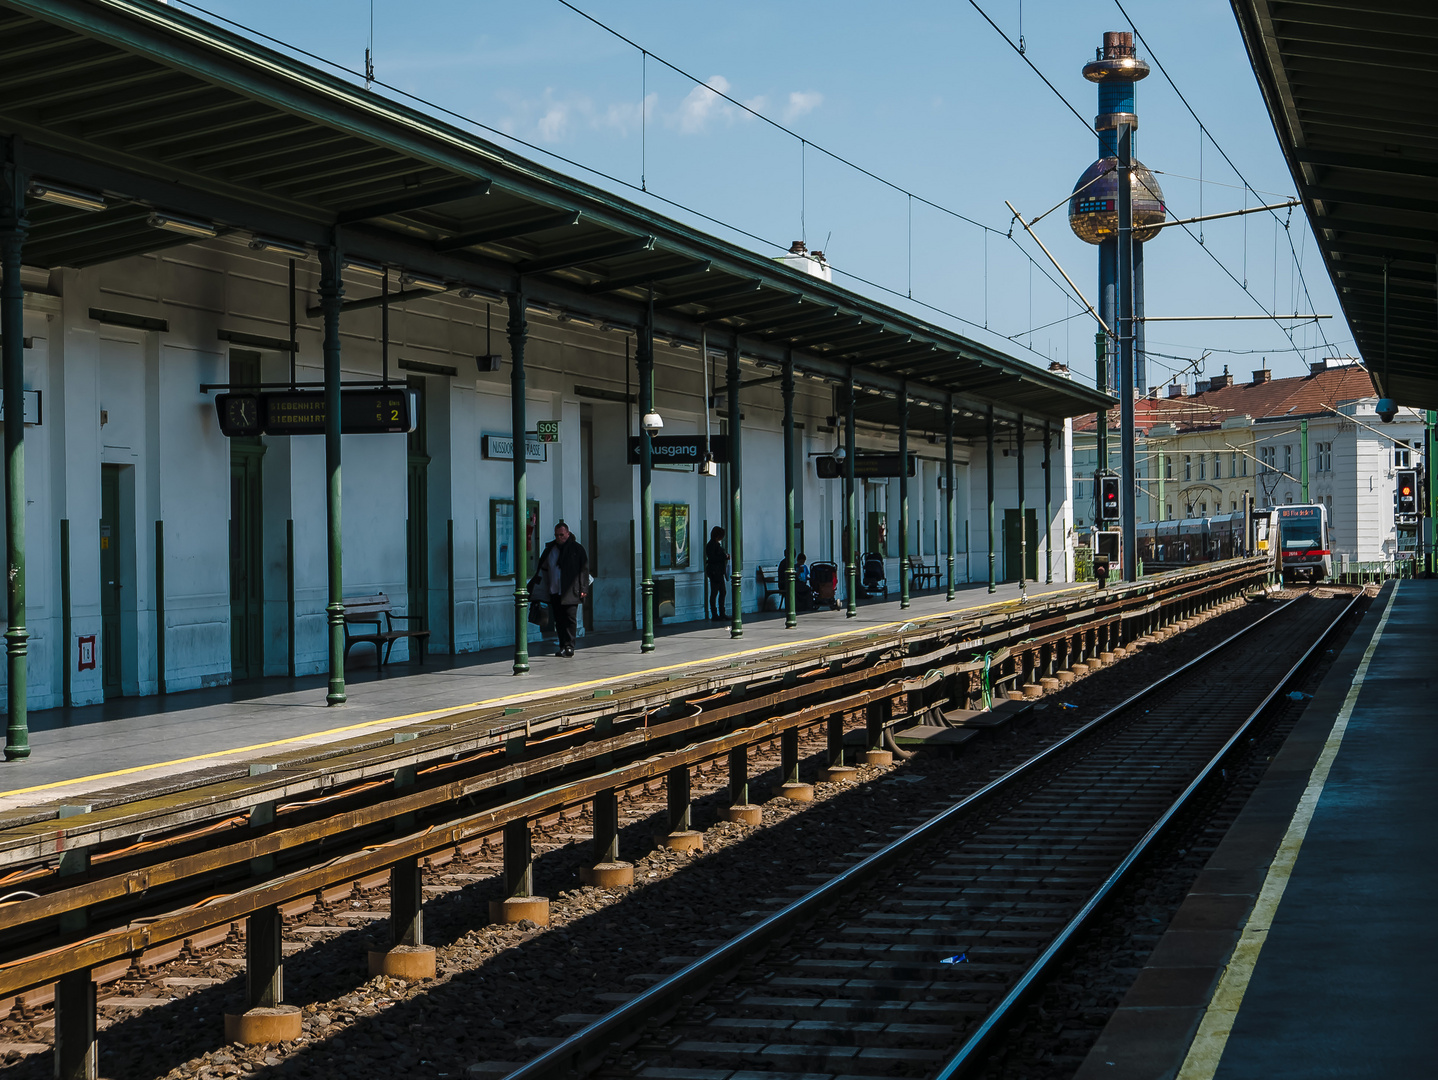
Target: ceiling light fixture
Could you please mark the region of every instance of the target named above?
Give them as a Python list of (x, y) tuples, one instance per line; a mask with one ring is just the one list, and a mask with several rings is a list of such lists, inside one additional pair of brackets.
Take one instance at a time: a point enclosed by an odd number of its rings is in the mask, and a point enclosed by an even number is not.
[(443, 280), (406, 272), (401, 275), (401, 284), (407, 286), (435, 292), (445, 291), (448, 287)]
[(220, 231), (216, 224), (156, 210), (147, 217), (147, 224), (152, 227), (196, 238), (215, 238)]
[(463, 299), (480, 299), (493, 303), (500, 303), (505, 300), (500, 294), (471, 286), (465, 286), (458, 290), (459, 297)]
[(345, 259), (342, 264), (343, 269), (382, 278), (386, 273), (386, 268), (382, 265), (355, 259)]
[(27, 193), (38, 199), (73, 208), (93, 212), (102, 211), (109, 205), (104, 194), (49, 183), (44, 181), (32, 181), (27, 188)]
[(248, 245), (250, 249), (260, 251), (269, 251), (292, 255), (301, 258), (307, 258), (310, 254), (309, 249), (302, 244), (265, 236), (255, 233), (250, 240)]

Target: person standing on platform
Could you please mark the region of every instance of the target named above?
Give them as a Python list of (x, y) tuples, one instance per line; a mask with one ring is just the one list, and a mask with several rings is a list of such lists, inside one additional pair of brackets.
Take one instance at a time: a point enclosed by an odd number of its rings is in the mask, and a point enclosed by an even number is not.
[(585, 598), (591, 582), (587, 553), (578, 540), (573, 537), (566, 523), (561, 521), (555, 525), (554, 540), (547, 544), (537, 564), (537, 571), (549, 594), (549, 604), (557, 639), (556, 657), (573, 657), (577, 628), (578, 607)]
[(713, 528), (704, 550), (704, 566), (706, 582), (706, 603), (709, 620), (722, 621), (728, 618), (724, 613), (730, 557), (723, 545), (726, 530), (717, 526)]

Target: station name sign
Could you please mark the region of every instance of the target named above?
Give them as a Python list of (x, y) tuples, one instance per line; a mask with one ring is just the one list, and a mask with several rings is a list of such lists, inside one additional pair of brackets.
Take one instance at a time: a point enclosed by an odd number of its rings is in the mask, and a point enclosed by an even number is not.
[[(730, 439), (728, 435), (713, 435), (709, 436), (651, 436), (651, 461), (660, 464), (689, 465), (703, 463), (711, 453), (714, 462), (726, 464), (730, 462)], [(631, 465), (641, 464), (641, 436), (631, 436), (628, 441), (628, 460)]]
[[(509, 434), (486, 434), (481, 436), (481, 450), (483, 458), (491, 460), (513, 460), (515, 443), (513, 436)], [(526, 433), (524, 441), (525, 460), (529, 462), (543, 462), (547, 460), (545, 441), (531, 433)]]
[[(326, 416), (324, 391), (287, 390), (233, 392), (217, 395), (216, 404), (221, 432), (229, 438), (261, 435), (284, 436), (325, 433)], [(343, 434), (405, 433), (412, 430), (408, 392), (401, 389), (348, 389), (342, 391), (340, 425)]]
[[(855, 478), (895, 478), (901, 476), (901, 456), (897, 454), (871, 454), (856, 456), (853, 461)], [(821, 456), (816, 459), (817, 476), (822, 479), (835, 479), (847, 476), (846, 464), (831, 456)], [(909, 453), (907, 463), (907, 475), (913, 478), (916, 474), (916, 455)]]

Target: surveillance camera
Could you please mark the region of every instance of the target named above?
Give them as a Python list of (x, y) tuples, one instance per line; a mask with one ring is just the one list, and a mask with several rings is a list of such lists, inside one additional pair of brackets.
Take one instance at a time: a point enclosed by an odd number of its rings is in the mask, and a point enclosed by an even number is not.
[(655, 411), (645, 413), (641, 421), (641, 425), (644, 430), (652, 434), (663, 429), (664, 423), (661, 416)]
[(1395, 419), (1398, 409), (1397, 403), (1392, 398), (1384, 397), (1378, 401), (1376, 411), (1380, 419), (1386, 423), (1390, 423)]

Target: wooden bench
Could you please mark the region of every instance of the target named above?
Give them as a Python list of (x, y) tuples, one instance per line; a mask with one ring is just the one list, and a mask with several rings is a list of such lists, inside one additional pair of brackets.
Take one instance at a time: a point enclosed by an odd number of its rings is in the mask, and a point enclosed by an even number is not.
[(761, 593), (759, 600), (759, 607), (761, 611), (765, 609), (765, 602), (770, 595), (778, 595), (783, 597), (783, 591), (779, 583), (779, 570), (777, 564), (771, 568), (766, 568), (761, 565), (756, 567), (756, 581)]
[(933, 565), (926, 565), (920, 556), (909, 556), (909, 567), (911, 582), (918, 588), (937, 587), (939, 574), (937, 563)]
[[(419, 622), (421, 617), (395, 614), (386, 593), (369, 596), (344, 598), (345, 659), (353, 646), (360, 643), (372, 643), (376, 649), (377, 665), (382, 666), (387, 663), (395, 641), (407, 638), (417, 639), (419, 648), (419, 661), (423, 664), (426, 640), (431, 631), (423, 629), (396, 628), (395, 622), (410, 624)], [(373, 626), (373, 632), (352, 632), (351, 626)]]

